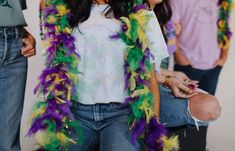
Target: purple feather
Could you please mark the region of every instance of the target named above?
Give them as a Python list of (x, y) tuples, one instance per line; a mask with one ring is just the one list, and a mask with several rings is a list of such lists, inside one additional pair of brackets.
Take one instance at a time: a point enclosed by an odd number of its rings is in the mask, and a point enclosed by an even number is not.
[(166, 130), (164, 126), (159, 123), (155, 117), (152, 117), (149, 124), (148, 123), (148, 127), (145, 134), (145, 141), (146, 145), (149, 150), (157, 151), (162, 150), (163, 146), (163, 142), (159, 139), (163, 136), (166, 135)]
[(131, 141), (132, 139), (132, 144), (135, 144), (136, 143), (138, 138), (142, 135), (145, 129), (145, 125), (146, 123), (145, 119), (142, 119), (136, 122), (135, 123), (134, 127), (132, 129), (132, 138)]
[(140, 5), (136, 5), (136, 6), (132, 8), (132, 12), (134, 13), (138, 12), (138, 11), (143, 9), (147, 9), (146, 5), (142, 4), (138, 4)]

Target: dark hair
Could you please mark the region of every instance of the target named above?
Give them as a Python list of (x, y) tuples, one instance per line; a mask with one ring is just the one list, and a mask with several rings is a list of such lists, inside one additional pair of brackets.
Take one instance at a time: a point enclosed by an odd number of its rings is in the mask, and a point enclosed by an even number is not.
[[(92, 5), (94, 2), (94, 0), (65, 0), (65, 2), (67, 5), (68, 9), (70, 9), (72, 16), (70, 19), (70, 25), (73, 27), (79, 26), (77, 25), (85, 21), (89, 18)], [(110, 5), (109, 6), (106, 10), (105, 15), (107, 17), (113, 16), (112, 17), (118, 18), (122, 16), (128, 17), (130, 10), (134, 5), (134, 0), (106, 0), (106, 3)]]
[(165, 33), (164, 30), (165, 26), (170, 20), (172, 16), (172, 9), (170, 5), (170, 0), (163, 0), (163, 1), (155, 6), (153, 10), (155, 13), (158, 19), (159, 23), (161, 27), (162, 32), (166, 41), (167, 41), (166, 35), (163, 33)]

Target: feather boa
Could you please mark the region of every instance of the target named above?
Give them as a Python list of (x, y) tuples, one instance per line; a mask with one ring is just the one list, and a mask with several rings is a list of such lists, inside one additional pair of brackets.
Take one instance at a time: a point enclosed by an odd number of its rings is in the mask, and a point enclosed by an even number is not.
[[(28, 132), (28, 136), (35, 134), (38, 144), (35, 149), (39, 151), (50, 151), (67, 150), (68, 146), (73, 144), (82, 143), (82, 132), (79, 127), (70, 110), (72, 104), (71, 100), (78, 100), (76, 94), (76, 86), (79, 81), (77, 74), (79, 74), (77, 67), (80, 57), (75, 51), (74, 43), (75, 39), (71, 35), (72, 30), (69, 24), (69, 20), (72, 16), (66, 6), (63, 0), (47, 0), (47, 7), (41, 11), (41, 30), (43, 31), (42, 38), (46, 47), (47, 56), (46, 69), (42, 72), (38, 86), (35, 89), (39, 99), (35, 106), (34, 110), (31, 116), (31, 127)], [(147, 15), (147, 11), (141, 0), (136, 0), (136, 4), (130, 13), (129, 17), (122, 17), (118, 19), (122, 22), (122, 27), (121, 32), (111, 38), (120, 38), (126, 43), (128, 47), (125, 54), (125, 83), (129, 96), (126, 100), (125, 103), (130, 105), (133, 113), (130, 118), (130, 122), (132, 134), (132, 141), (134, 145), (137, 140), (142, 142), (144, 149), (150, 151), (157, 151), (162, 150), (166, 151), (175, 150), (179, 148), (176, 137), (168, 139), (166, 136), (166, 130), (164, 126), (159, 123), (152, 110), (153, 104), (153, 97), (148, 87), (148, 81), (150, 78), (153, 67), (150, 62), (151, 54), (149, 41), (145, 34), (146, 26), (151, 16)]]
[(234, 4), (233, 4), (232, 0), (219, 0), (218, 4), (219, 10), (219, 15), (217, 23), (218, 29), (218, 35), (217, 40), (219, 45), (221, 49), (228, 49), (230, 44), (230, 40), (232, 36), (232, 33), (229, 26), (229, 22), (231, 11), (233, 7)]

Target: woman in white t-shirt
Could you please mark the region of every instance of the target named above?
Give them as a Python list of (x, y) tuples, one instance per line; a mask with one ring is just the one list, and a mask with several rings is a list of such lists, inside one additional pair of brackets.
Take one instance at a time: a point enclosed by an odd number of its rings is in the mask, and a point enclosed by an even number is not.
[[(79, 99), (74, 101), (72, 111), (79, 122), (83, 131), (84, 137), (83, 143), (77, 145), (71, 146), (69, 150), (73, 151), (90, 151), (99, 150), (95, 148), (99, 144), (101, 151), (135, 151), (140, 150), (140, 145), (132, 143), (130, 137), (130, 125), (127, 123), (132, 112), (129, 106), (124, 106), (123, 104), (128, 96), (127, 92), (125, 91), (124, 56), (127, 46), (121, 39), (111, 39), (110, 37), (121, 31), (121, 24), (120, 20), (114, 19), (123, 16), (128, 16), (129, 9), (133, 7), (132, 1), (122, 0), (107, 2), (103, 0), (92, 1), (84, 0), (76, 2), (71, 0), (72, 1), (68, 1), (68, 6), (73, 15), (70, 23), (73, 28), (73, 36), (76, 40), (75, 43), (76, 49), (79, 53), (81, 57), (78, 67), (79, 73), (79, 82), (77, 89)], [(154, 12), (149, 11), (149, 15), (155, 16), (149, 20), (146, 34), (150, 42), (152, 47), (151, 51), (154, 56), (151, 61), (151, 63), (156, 64), (156, 68), (160, 70), (159, 66), (162, 59), (168, 56), (167, 48), (162, 35), (160, 27), (156, 18)], [(154, 98), (154, 105), (153, 110), (155, 115), (159, 118), (159, 108), (160, 104), (159, 99), (159, 91), (156, 84), (157, 82), (155, 72), (154, 70), (149, 81), (149, 86)]]

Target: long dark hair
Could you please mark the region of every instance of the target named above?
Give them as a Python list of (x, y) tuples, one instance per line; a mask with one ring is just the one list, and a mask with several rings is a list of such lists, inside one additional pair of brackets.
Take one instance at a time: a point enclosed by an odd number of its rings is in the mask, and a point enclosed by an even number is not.
[(170, 5), (170, 0), (163, 0), (163, 1), (155, 6), (153, 10), (155, 13), (158, 19), (159, 23), (161, 27), (162, 32), (166, 41), (167, 41), (166, 34), (165, 36), (164, 32), (165, 34), (164, 29), (167, 23), (171, 20), (172, 14), (172, 9)]
[[(92, 5), (94, 2), (94, 0), (65, 0), (65, 1), (73, 16), (72, 16), (70, 20), (70, 24), (73, 28), (74, 27), (78, 26), (78, 24), (83, 22), (87, 20), (89, 18)], [(134, 0), (106, 0), (106, 3), (109, 4), (109, 7), (105, 13), (105, 16), (108, 17), (112, 16), (116, 18), (118, 18), (122, 16), (126, 16), (126, 18), (129, 14), (130, 10), (134, 5)]]

